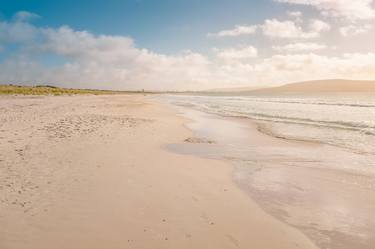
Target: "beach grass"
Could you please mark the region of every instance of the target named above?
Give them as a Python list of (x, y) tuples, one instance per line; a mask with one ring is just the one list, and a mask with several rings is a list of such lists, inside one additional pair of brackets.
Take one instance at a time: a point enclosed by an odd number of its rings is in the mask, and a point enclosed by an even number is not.
[(128, 91), (119, 91), (107, 90), (87, 89), (83, 89), (63, 88), (47, 85), (24, 86), (16, 85), (10, 85), (12, 84), (6, 85), (0, 85), (0, 95), (56, 95), (54, 96), (63, 95), (77, 95), (88, 94), (97, 95), (114, 94), (137, 93), (144, 93), (140, 91), (139, 92), (135, 91), (132, 92)]

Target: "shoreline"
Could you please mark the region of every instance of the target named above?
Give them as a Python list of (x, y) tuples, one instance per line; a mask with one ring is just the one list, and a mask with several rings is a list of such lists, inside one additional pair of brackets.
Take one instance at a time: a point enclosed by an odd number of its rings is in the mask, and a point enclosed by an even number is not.
[(252, 248), (317, 248), (314, 244), (298, 230), (282, 223), (266, 213), (232, 181), (233, 166), (220, 160), (205, 159), (190, 155), (180, 155), (164, 150), (164, 144), (182, 143), (193, 134), (184, 127), (186, 120), (177, 116), (175, 111), (142, 96), (118, 95), (113, 96), (91, 96), (23, 98), (12, 97), (0, 100), (2, 122), (0, 128), (1, 145), (0, 166), (0, 247), (5, 249), (78, 248), (82, 249), (109, 248)]
[[(353, 171), (353, 167), (342, 167), (341, 160), (349, 159), (345, 164), (359, 163), (366, 158), (361, 155), (352, 156), (351, 152), (329, 145), (282, 139), (267, 135), (258, 130), (256, 122), (205, 113), (181, 106), (176, 107), (180, 112), (182, 116), (192, 121), (187, 125), (197, 136), (215, 142), (211, 144), (179, 145), (172, 145), (167, 148), (177, 153), (197, 155), (214, 159), (225, 160), (234, 165), (236, 169), (233, 178), (239, 186), (267, 212), (280, 220), (301, 230), (319, 246), (323, 248), (371, 248), (374, 242), (375, 223), (371, 222), (374, 218), (371, 210), (375, 207), (374, 188), (375, 178), (373, 174), (367, 175), (359, 171)], [(208, 131), (205, 127), (212, 127)]]

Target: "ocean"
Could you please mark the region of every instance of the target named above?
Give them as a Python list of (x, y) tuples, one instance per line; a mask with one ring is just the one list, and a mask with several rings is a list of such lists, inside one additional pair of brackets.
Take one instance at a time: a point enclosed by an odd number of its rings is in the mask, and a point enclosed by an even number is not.
[(183, 106), (187, 106), (205, 112), (228, 117), (233, 117), (248, 118), (255, 121), (259, 124), (259, 130), (270, 135), (281, 138), (316, 142), (328, 144), (345, 148), (358, 153), (362, 153), (375, 154), (375, 96), (363, 96), (359, 97), (351, 96), (326, 96), (316, 97), (308, 96), (278, 97), (274, 96), (270, 97), (246, 96), (201, 96), (173, 95), (167, 97), (172, 104)]
[(234, 165), (233, 180), (268, 213), (288, 224), (301, 230), (321, 248), (343, 249), (362, 248), (373, 248), (375, 239), (375, 96), (332, 96), (241, 96), (189, 95), (161, 95), (158, 99), (169, 104), (188, 120), (186, 124), (196, 137), (203, 138), (203, 143), (192, 143), (184, 142), (168, 145), (167, 149), (176, 153), (189, 154), (227, 161)]

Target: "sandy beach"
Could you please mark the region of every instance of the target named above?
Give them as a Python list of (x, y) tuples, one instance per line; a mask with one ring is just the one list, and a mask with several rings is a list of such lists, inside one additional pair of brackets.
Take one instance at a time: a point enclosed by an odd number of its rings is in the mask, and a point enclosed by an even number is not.
[[(263, 125), (250, 119), (225, 117), (204, 112), (184, 106), (175, 106), (180, 112), (182, 116), (190, 120), (188, 126), (196, 136), (201, 137), (205, 141), (211, 141), (208, 145), (204, 143), (197, 144), (181, 143), (168, 145), (168, 149), (177, 153), (227, 161), (234, 165), (233, 179), (238, 185), (242, 189), (268, 213), (303, 232), (320, 248), (343, 249), (372, 249), (375, 242), (375, 217), (373, 211), (375, 207), (375, 177), (372, 165), (375, 161), (374, 156), (320, 143), (277, 138), (271, 135), (260, 131)], [(367, 166), (363, 170), (358, 166)]]
[(375, 0), (271, 0), (263, 1), (223, 0), (207, 1), (135, 0), (37, 1), (14, 0), (0, 2), (0, 249), (318, 249), (375, 249), (375, 42)]
[(261, 209), (233, 180), (233, 166), (224, 161), (203, 158), (192, 155), (182, 155), (166, 150), (168, 144), (196, 142), (191, 131), (183, 125), (189, 121), (177, 115), (176, 111), (139, 95), (118, 95), (114, 96), (67, 96), (27, 97), (5, 96), (0, 98), (0, 249), (59, 249), (74, 248), (78, 249), (157, 248), (317, 248), (301, 231), (276, 219)]

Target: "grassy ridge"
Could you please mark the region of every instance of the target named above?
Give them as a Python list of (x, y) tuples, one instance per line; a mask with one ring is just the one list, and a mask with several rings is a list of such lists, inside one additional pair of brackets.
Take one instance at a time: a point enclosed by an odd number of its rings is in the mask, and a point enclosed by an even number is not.
[(83, 89), (62, 88), (51, 86), (46, 85), (30, 86), (7, 85), (6, 85), (0, 85), (0, 95), (67, 95), (90, 94), (97, 95), (110, 94), (133, 93), (138, 93), (136, 92), (117, 91), (105, 90)]

